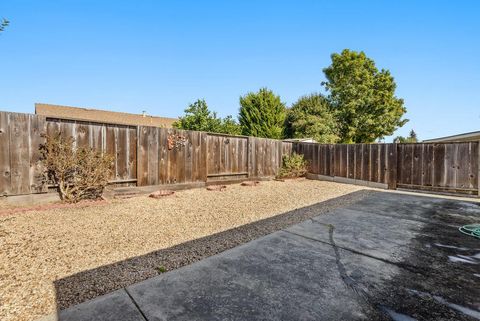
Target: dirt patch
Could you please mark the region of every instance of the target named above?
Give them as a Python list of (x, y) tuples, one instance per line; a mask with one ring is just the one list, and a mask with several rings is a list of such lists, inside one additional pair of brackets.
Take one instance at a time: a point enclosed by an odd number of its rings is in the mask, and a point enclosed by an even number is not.
[[(222, 251), (262, 235), (267, 234), (322, 212), (322, 208), (329, 209), (358, 199), (363, 193), (337, 199), (337, 197), (364, 189), (358, 186), (307, 180), (296, 180), (283, 182), (265, 182), (253, 189), (231, 184), (223, 193), (213, 193), (204, 189), (181, 191), (172, 196), (159, 199), (143, 197), (112, 201), (105, 206), (34, 211), (0, 217), (0, 305), (0, 320), (30, 320), (55, 312), (57, 306), (64, 307), (158, 274), (160, 266), (172, 269)], [(291, 212), (287, 215), (278, 215), (294, 210), (330, 199), (332, 204), (307, 211)]]

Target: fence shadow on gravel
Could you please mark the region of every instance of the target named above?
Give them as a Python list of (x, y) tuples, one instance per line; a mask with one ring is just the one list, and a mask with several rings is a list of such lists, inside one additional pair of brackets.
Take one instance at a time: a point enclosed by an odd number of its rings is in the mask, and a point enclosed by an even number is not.
[(316, 216), (330, 211), (336, 208), (351, 204), (369, 195), (380, 192), (361, 190), (335, 198), (291, 211), (235, 228), (173, 246), (146, 254), (81, 272), (55, 281), (57, 311), (61, 310), (99, 296), (161, 274), (159, 268), (164, 268), (168, 271), (179, 268), (224, 251)]

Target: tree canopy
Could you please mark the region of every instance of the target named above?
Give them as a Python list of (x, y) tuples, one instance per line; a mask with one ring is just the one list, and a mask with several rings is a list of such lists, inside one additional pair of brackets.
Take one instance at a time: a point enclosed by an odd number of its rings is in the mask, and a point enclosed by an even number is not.
[[(370, 143), (389, 135), (409, 121), (403, 118), (406, 111), (403, 100), (395, 96), (396, 84), (390, 72), (384, 69), (378, 70), (374, 61), (366, 56), (364, 52), (357, 52), (346, 49), (339, 53), (331, 54), (331, 65), (324, 69), (326, 80), (322, 84), (327, 92), (326, 96), (316, 93), (301, 97), (288, 110), (277, 94), (267, 88), (262, 88), (255, 92), (250, 92), (239, 98), (240, 108), (237, 123), (232, 116), (220, 119), (215, 112), (210, 111), (205, 100), (199, 99), (185, 109), (185, 114), (173, 126), (181, 129), (233, 134), (279, 139), (286, 137), (291, 138), (305, 138), (310, 137), (321, 143)], [(412, 131), (411, 136), (406, 138), (398, 137), (399, 141), (417, 142), (416, 134)]]
[(283, 137), (283, 131), (286, 114), (286, 109), (285, 104), (281, 102), (280, 97), (267, 88), (262, 88), (256, 93), (251, 92), (241, 97), (240, 98), (240, 108), (239, 119), (241, 130), (243, 135), (279, 139)]
[(395, 143), (416, 143), (419, 141), (416, 132), (412, 129), (409, 134), (409, 136), (405, 137), (401, 136), (397, 136), (394, 140)]
[(174, 127), (179, 129), (211, 132), (235, 135), (240, 134), (240, 127), (230, 115), (223, 119), (216, 116), (216, 113), (209, 110), (207, 103), (204, 99), (199, 99), (188, 106), (185, 110), (185, 115), (173, 124)]
[(388, 70), (378, 70), (373, 60), (367, 57), (364, 52), (357, 52), (346, 49), (339, 54), (335, 53), (331, 55), (332, 64), (323, 70), (327, 79), (323, 84), (329, 94), (328, 98), (337, 119), (342, 143), (365, 143), (374, 142), (377, 138), (393, 134), (396, 129), (404, 125), (409, 120), (401, 119), (406, 111), (403, 100), (395, 96), (396, 83)]
[(310, 94), (312, 95), (303, 96), (288, 110), (285, 125), (285, 133), (287, 137), (294, 138), (305, 138), (310, 137), (320, 143), (334, 143), (339, 141), (338, 131), (336, 119), (330, 109), (330, 105), (327, 99), (322, 94)]

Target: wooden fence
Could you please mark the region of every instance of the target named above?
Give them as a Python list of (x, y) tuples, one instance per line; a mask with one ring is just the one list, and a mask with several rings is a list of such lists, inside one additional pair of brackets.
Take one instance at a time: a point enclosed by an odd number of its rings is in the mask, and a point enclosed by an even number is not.
[(303, 155), (309, 162), (309, 173), (329, 177), (338, 177), (360, 182), (371, 182), (384, 185), (391, 189), (399, 188), (427, 190), (479, 195), (479, 142), (459, 142), (457, 143), (434, 143), (400, 144), (325, 144), (300, 143), (295, 144), (294, 151)]
[[(110, 179), (112, 183), (124, 185), (133, 184), (137, 182), (137, 127), (131, 126), (108, 124), (103, 124), (70, 120), (52, 119), (49, 118), (44, 120), (46, 124), (46, 133), (50, 135), (54, 135), (58, 133), (65, 136), (69, 136), (74, 138), (74, 143), (80, 147), (89, 147), (115, 156), (112, 176)], [(41, 117), (35, 115), (30, 116)]]
[(114, 155), (114, 170), (109, 183), (119, 186), (138, 186), (201, 182), (232, 179), (271, 177), (277, 173), (281, 165), (282, 156), (292, 152), (292, 143), (269, 139), (249, 137), (221, 135), (201, 132), (142, 126), (131, 126), (47, 118), (37, 115), (0, 112), (0, 195), (17, 195), (48, 192), (48, 187), (44, 179), (39, 147), (44, 141), (43, 134), (60, 134), (73, 137), (77, 146), (90, 147), (100, 151)]
[(140, 126), (138, 130), (138, 186), (165, 184), (186, 183), (192, 183), (206, 180), (206, 166), (207, 146), (206, 133), (191, 131), (186, 131), (153, 127)]
[(397, 186), (402, 188), (425, 189), (443, 191), (450, 191), (471, 194), (478, 194), (479, 190), (479, 142), (460, 142), (456, 143), (445, 143), (399, 144), (397, 148), (398, 161)]
[(43, 183), (42, 175), (43, 169), (40, 160), (40, 155), (38, 148), (44, 139), (40, 136), (46, 131), (46, 121), (44, 117), (34, 115), (14, 113), (6, 113), (0, 112), (0, 195), (13, 195), (46, 192), (46, 187)]
[(39, 147), (44, 141), (43, 133), (52, 134), (58, 133), (75, 138), (75, 145), (87, 146), (115, 156), (115, 164), (110, 183), (119, 186), (138, 186), (215, 181), (229, 179), (259, 178), (275, 176), (281, 166), (282, 157), (294, 151), (305, 156), (309, 163), (309, 173), (330, 178), (341, 178), (355, 183), (370, 182), (393, 189), (398, 188), (421, 189), (471, 194), (479, 194), (479, 142), (400, 144), (334, 144), (290, 143), (269, 139), (150, 127), (95, 123), (47, 118), (37, 115), (0, 112), (0, 195), (16, 195), (47, 192), (48, 188), (43, 177), (44, 171), (40, 157)]

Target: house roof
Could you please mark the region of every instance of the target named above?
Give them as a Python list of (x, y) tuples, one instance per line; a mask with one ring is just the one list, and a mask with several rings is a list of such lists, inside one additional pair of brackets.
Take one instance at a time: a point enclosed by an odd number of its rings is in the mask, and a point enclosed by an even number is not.
[(424, 140), (422, 141), (426, 143), (441, 142), (448, 142), (469, 141), (476, 141), (480, 140), (480, 131), (476, 131), (472, 132), (469, 132), (455, 135), (442, 137), (432, 139)]
[(104, 110), (85, 108), (57, 105), (39, 103), (35, 103), (35, 114), (42, 115), (51, 118), (85, 121), (103, 123), (139, 126), (148, 126), (170, 128), (177, 119), (173, 118), (161, 117), (138, 114), (134, 114), (121, 112), (116, 112)]

